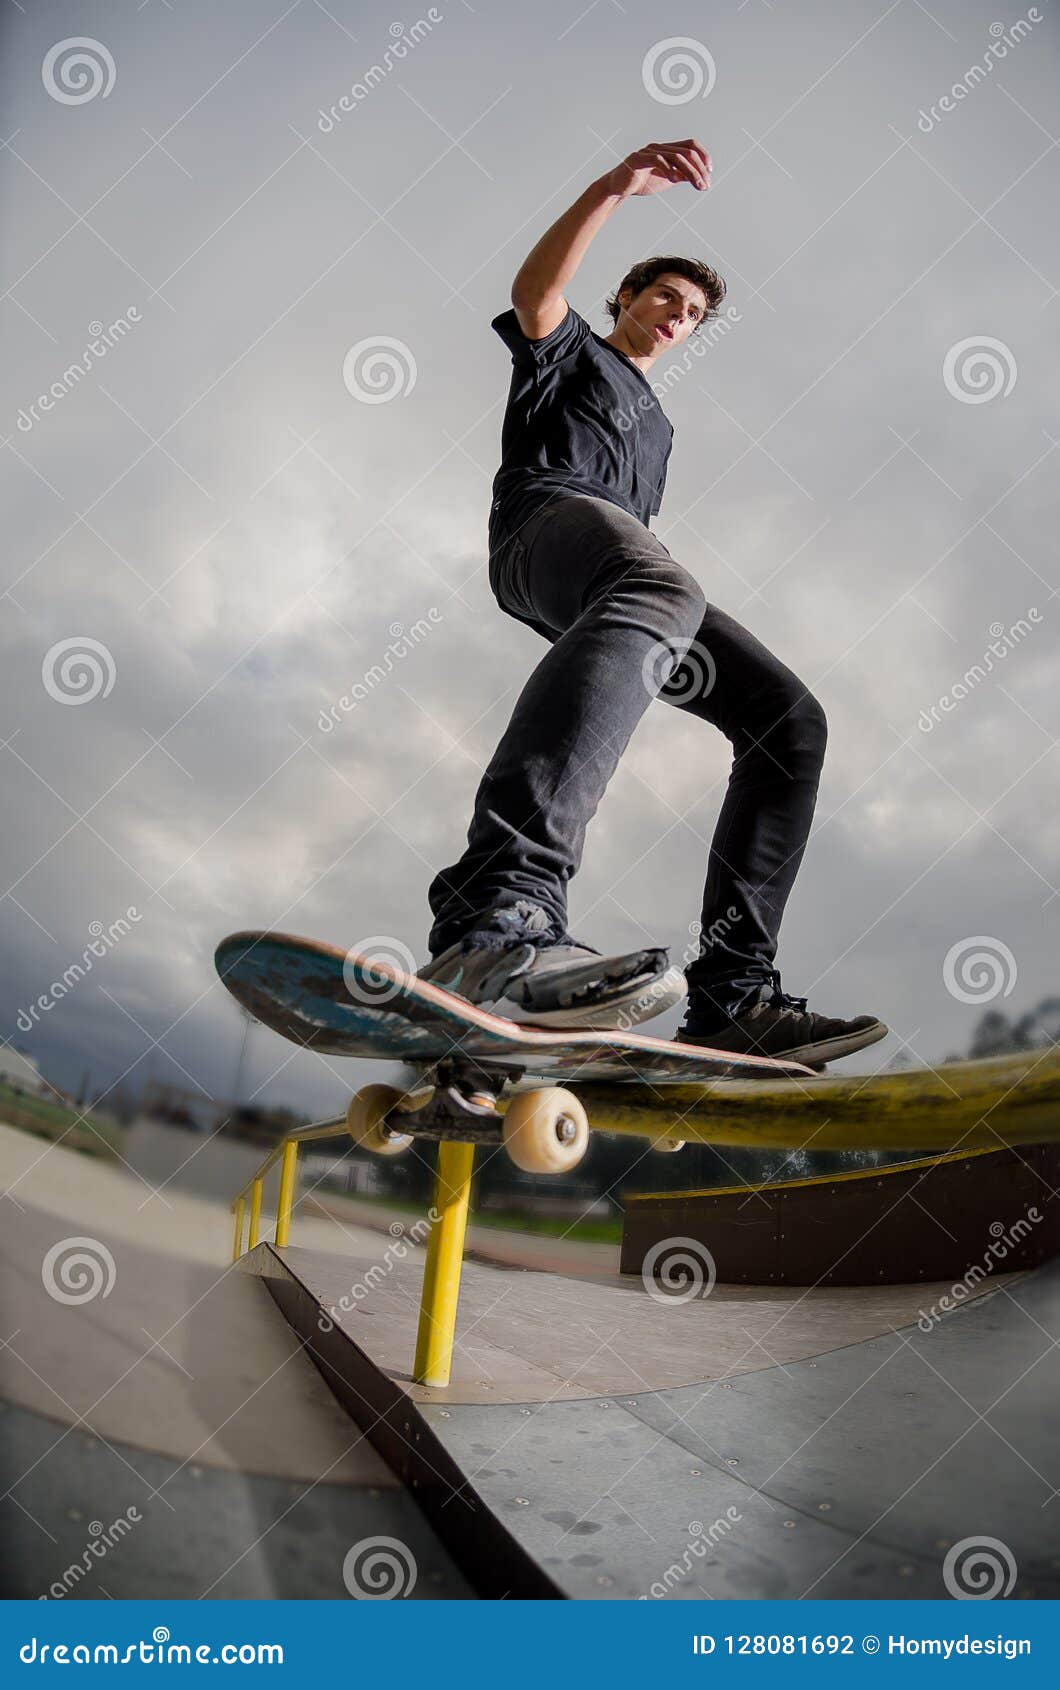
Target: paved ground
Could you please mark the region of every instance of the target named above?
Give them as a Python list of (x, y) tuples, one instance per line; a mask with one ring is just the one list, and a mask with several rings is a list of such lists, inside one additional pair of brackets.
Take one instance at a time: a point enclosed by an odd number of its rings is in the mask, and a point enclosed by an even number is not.
[[(339, 1405), (263, 1287), (230, 1267), (230, 1220), (223, 1207), (176, 1194), (144, 1203), (143, 1187), (119, 1168), (4, 1128), (0, 1133), (0, 1168), (7, 1191), (0, 1234), (0, 1441), (3, 1463), (0, 1580), (6, 1597), (75, 1594), (79, 1597), (344, 1597), (344, 1559), (354, 1545), (383, 1536), (400, 1542), (402, 1567), (415, 1570), (414, 1599), (473, 1595), (410, 1495)], [(379, 1236), (330, 1221), (306, 1219), (300, 1230), (326, 1248), (379, 1252)]]
[(412, 1579), (416, 1599), (482, 1593), (626, 1598), (944, 1596), (947, 1553), (983, 1539), (1015, 1596), (1060, 1596), (1060, 1434), (1052, 1407), (1060, 1387), (1060, 1266), (994, 1279), (951, 1314), (931, 1315), (952, 1285), (789, 1288), (728, 1285), (680, 1303), (634, 1277), (577, 1254), (569, 1269), (501, 1234), (516, 1260), (466, 1263), (453, 1385), (444, 1393), (410, 1385), (423, 1255), (349, 1213), (300, 1215), (283, 1257), (266, 1245), (234, 1269), (226, 1207), (176, 1192), (153, 1196), (123, 1169), (0, 1128), (3, 1201), (0, 1396), (4, 1451), (2, 1580), (5, 1595), (343, 1597), (349, 1552), (386, 1538), (384, 1577)]

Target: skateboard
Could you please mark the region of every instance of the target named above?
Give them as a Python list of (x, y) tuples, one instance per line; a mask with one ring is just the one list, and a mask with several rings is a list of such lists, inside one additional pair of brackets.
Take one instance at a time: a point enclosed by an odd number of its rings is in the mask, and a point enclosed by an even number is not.
[[(607, 1030), (536, 1028), (514, 1023), (416, 976), (383, 957), (277, 933), (247, 931), (223, 939), (214, 955), (217, 971), (226, 988), (254, 1018), (301, 1047), (327, 1054), (403, 1062), (414, 1069), (414, 1081), (404, 1089), (375, 1083), (360, 1090), (350, 1102), (346, 1123), (356, 1144), (381, 1155), (397, 1155), (418, 1138), (502, 1145), (516, 1166), (533, 1173), (561, 1173), (575, 1167), (587, 1150), (590, 1125), (583, 1103), (567, 1086), (546, 1082), (603, 1083), (659, 1096), (657, 1085), (730, 1079), (745, 1080), (814, 1079), (814, 1071), (797, 1062), (721, 1052), (638, 1033)], [(642, 1135), (659, 1151), (680, 1150), (684, 1141), (645, 1129)]]

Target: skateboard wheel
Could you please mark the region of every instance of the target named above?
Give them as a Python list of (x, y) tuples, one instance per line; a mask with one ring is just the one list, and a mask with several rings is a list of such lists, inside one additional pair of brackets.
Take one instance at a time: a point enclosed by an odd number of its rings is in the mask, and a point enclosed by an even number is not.
[(684, 1148), (686, 1141), (673, 1137), (663, 1137), (652, 1141), (649, 1148), (658, 1153), (675, 1153)]
[(534, 1173), (560, 1173), (575, 1167), (582, 1159), (588, 1146), (589, 1134), (588, 1121), (584, 1108), (572, 1093), (562, 1088), (549, 1087), (518, 1094), (511, 1100), (503, 1119), (503, 1143), (512, 1162), (523, 1171)]
[(386, 1116), (396, 1109), (404, 1095), (399, 1089), (383, 1084), (373, 1084), (365, 1087), (351, 1098), (347, 1112), (347, 1127), (353, 1141), (361, 1148), (382, 1156), (395, 1156), (405, 1151), (412, 1143), (412, 1135), (395, 1133), (387, 1129)]

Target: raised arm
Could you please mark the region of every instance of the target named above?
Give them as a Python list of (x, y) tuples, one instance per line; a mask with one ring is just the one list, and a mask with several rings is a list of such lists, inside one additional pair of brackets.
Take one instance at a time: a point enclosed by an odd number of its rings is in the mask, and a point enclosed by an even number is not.
[(631, 154), (610, 172), (593, 182), (539, 240), (525, 260), (512, 283), (511, 300), (522, 331), (530, 341), (543, 338), (562, 322), (568, 307), (563, 291), (575, 274), (594, 236), (618, 206), (627, 198), (655, 193), (681, 182), (689, 182), (699, 191), (710, 186), (711, 159), (698, 139), (670, 143), (651, 143)]

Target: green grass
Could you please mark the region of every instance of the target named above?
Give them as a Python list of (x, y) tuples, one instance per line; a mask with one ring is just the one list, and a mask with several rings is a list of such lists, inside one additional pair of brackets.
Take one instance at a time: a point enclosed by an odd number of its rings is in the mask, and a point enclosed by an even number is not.
[[(575, 1221), (546, 1213), (489, 1209), (483, 1212), (472, 1210), (469, 1217), (470, 1224), (486, 1228), (554, 1237), (568, 1238), (573, 1241), (620, 1244), (622, 1235), (622, 1217), (595, 1217)], [(388, 1196), (371, 1196), (349, 1193), (355, 1202), (419, 1217), (424, 1215), (427, 1206)]]
[(0, 1082), (0, 1122), (54, 1142), (61, 1138), (65, 1146), (92, 1154), (115, 1156), (121, 1141), (121, 1128), (111, 1119), (17, 1090), (4, 1082)]

